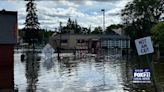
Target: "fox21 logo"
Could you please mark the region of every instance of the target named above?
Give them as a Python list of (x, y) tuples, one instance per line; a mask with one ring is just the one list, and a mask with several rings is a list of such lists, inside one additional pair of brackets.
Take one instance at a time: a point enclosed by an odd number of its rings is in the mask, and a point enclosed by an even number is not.
[(136, 69), (133, 69), (133, 83), (151, 83), (151, 73), (149, 68), (140, 68)]

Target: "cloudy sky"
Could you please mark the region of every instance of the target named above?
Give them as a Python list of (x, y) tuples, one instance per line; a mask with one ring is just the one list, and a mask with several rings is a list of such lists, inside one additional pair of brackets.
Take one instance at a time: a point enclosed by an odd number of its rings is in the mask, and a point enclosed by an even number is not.
[[(77, 19), (78, 24), (84, 27), (90, 27), (90, 25), (92, 29), (97, 26), (103, 26), (103, 14), (101, 10), (101, 9), (105, 9), (105, 26), (108, 26), (112, 24), (116, 24), (121, 23), (121, 18), (119, 14), (120, 14), (121, 9), (123, 9), (126, 4), (132, 0), (45, 0), (36, 0), (37, 8), (38, 11), (37, 12), (38, 15), (41, 28), (45, 28), (49, 29), (54, 30), (59, 27), (59, 22), (62, 22), (62, 25), (66, 25), (68, 18), (70, 18), (73, 20)], [(23, 28), (24, 27), (23, 23), (24, 25), (26, 14), (26, 8), (25, 6), (27, 2), (23, 0), (1, 0), (0, 3), (0, 10), (5, 9), (11, 11), (18, 11), (18, 21), (19, 25), (18, 26), (19, 28)]]

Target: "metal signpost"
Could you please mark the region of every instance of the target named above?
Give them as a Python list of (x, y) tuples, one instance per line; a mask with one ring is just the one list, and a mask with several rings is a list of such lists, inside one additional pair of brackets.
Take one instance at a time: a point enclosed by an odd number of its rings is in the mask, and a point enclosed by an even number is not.
[(152, 81), (155, 87), (155, 92), (157, 92), (157, 89), (155, 81), (154, 73), (153, 69), (154, 71), (154, 67), (152, 63), (152, 59), (151, 61), (148, 54), (155, 52), (154, 51), (154, 49), (152, 43), (151, 38), (152, 37), (148, 36), (146, 37), (145, 37), (138, 39), (135, 40), (135, 44), (137, 49), (138, 55), (146, 55), (147, 62), (150, 68), (150, 70), (152, 74)]

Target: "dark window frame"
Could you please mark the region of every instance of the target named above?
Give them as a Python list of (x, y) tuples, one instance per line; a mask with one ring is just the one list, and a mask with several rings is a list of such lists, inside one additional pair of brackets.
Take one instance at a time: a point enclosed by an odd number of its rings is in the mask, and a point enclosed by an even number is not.
[(68, 40), (67, 39), (63, 39), (62, 38), (61, 43), (68, 43)]

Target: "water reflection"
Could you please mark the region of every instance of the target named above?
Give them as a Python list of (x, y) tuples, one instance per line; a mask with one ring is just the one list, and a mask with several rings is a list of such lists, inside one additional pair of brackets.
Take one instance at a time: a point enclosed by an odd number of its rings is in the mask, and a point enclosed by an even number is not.
[(55, 63), (54, 62), (52, 56), (51, 58), (45, 59), (44, 58), (43, 67), (44, 67), (48, 70), (52, 69), (53, 68)]
[(26, 57), (26, 73), (25, 73), (27, 81), (27, 86), (26, 91), (29, 92), (36, 92), (38, 79), (38, 75), (40, 66), (39, 64), (41, 64), (39, 62), (40, 58), (37, 53), (36, 53), (32, 51), (28, 51), (25, 53)]
[[(63, 57), (58, 62), (57, 58), (57, 54), (53, 55), (53, 57), (48, 59), (42, 58), (39, 62), (36, 57), (41, 56), (45, 56), (41, 53), (37, 54), (30, 52), (26, 53), (28, 57), (26, 63), (22, 63), (18, 61), (20, 60), (17, 56), (15, 59), (15, 72), (15, 82), (18, 86), (20, 92), (33, 92), (86, 92), (145, 92), (154, 92), (152, 84), (133, 84), (132, 81), (132, 69), (138, 67), (143, 67), (148, 65), (144, 62), (144, 58), (133, 56), (135, 57), (131, 57), (127, 58), (126, 56), (124, 57), (119, 53), (122, 53), (118, 50), (114, 51), (114, 50), (110, 51), (95, 55), (83, 58), (74, 56), (75, 57), (69, 57), (73, 54)], [(158, 71), (154, 74), (157, 76), (157, 81), (163, 81), (163, 65), (159, 64), (155, 64), (156, 71)], [(27, 83), (25, 82), (26, 80), (22, 80), (22, 82), (20, 82), (20, 78), (24, 78), (23, 74), (24, 75), (26, 75)], [(19, 69), (18, 68), (21, 67), (25, 67), (25, 71), (23, 71), (23, 68)], [(18, 54), (17, 52), (16, 55)], [(23, 65), (26, 64), (25, 66)]]

